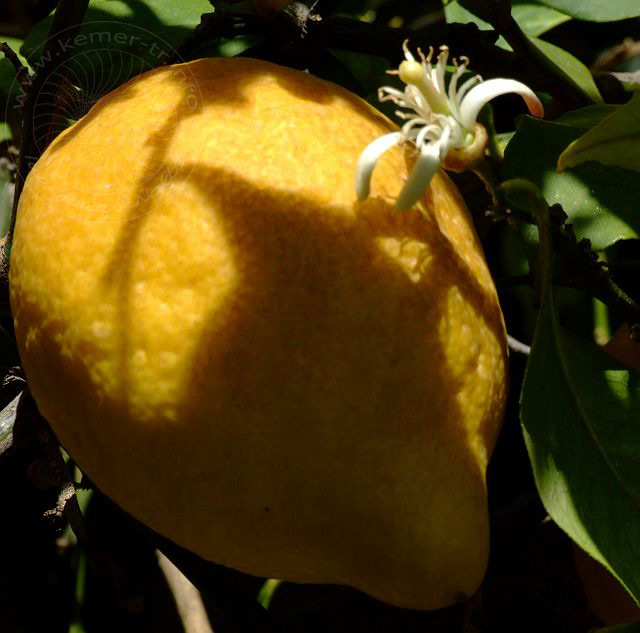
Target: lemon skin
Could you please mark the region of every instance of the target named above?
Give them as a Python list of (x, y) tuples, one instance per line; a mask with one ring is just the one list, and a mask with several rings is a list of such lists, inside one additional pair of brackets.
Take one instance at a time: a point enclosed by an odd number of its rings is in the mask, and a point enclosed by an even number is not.
[(444, 607), (472, 593), (481, 582), (489, 552), (485, 470), (503, 415), (506, 389), (505, 332), (496, 293), (463, 199), (445, 175), (438, 173), (418, 207), (402, 215), (392, 209), (413, 160), (401, 148), (387, 153), (375, 169), (370, 199), (357, 203), (353, 188), (355, 164), (363, 147), (395, 126), (352, 93), (306, 74), (255, 60), (217, 58), (155, 69), (118, 88), (55, 140), (32, 170), (21, 198), (11, 260), (10, 286), (17, 341), (32, 394), (65, 448), (99, 488), (139, 520), (205, 558), (252, 574), (296, 581), (348, 584), (395, 605), (424, 609)]

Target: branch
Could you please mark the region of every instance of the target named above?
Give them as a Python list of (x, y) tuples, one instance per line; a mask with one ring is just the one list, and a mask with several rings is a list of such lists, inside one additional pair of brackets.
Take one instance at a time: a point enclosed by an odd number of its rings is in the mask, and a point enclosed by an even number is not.
[(163, 553), (156, 549), (156, 554), (159, 566), (163, 573), (171, 591), (184, 629), (184, 633), (214, 633), (212, 629), (199, 591)]
[(531, 83), (537, 87), (544, 86), (544, 90), (563, 103), (570, 109), (572, 109), (593, 104), (570, 80), (568, 76), (541, 52), (536, 47), (522, 30), (511, 14), (511, 0), (464, 0), (460, 3), (479, 17), (492, 25), (498, 33), (504, 37), (523, 66), (535, 80)]
[(44, 512), (44, 517), (54, 524), (55, 530), (61, 530), (67, 521), (72, 530), (89, 563), (98, 575), (114, 587), (123, 604), (128, 605), (140, 603), (140, 591), (133, 586), (127, 575), (106, 546), (89, 532), (75, 493), (75, 486), (61, 452), (57, 438), (39, 411), (29, 391), (25, 388), (20, 397), (14, 431), (14, 442), (17, 447), (30, 450), (37, 456), (29, 468), (29, 477), (37, 487), (43, 489), (55, 487), (58, 493), (54, 507)]
[(127, 516), (156, 548), (162, 552), (188, 579), (200, 591), (216, 633), (281, 633), (283, 628), (274, 616), (257, 602), (255, 593), (247, 590), (246, 581), (252, 578), (230, 568), (207, 561), (192, 552), (181, 547), (155, 532), (132, 517)]
[(0, 50), (11, 63), (14, 67), (16, 73), (16, 77), (20, 84), (22, 91), (26, 93), (29, 89), (31, 82), (31, 77), (26, 66), (23, 65), (15, 51), (5, 42), (0, 42)]

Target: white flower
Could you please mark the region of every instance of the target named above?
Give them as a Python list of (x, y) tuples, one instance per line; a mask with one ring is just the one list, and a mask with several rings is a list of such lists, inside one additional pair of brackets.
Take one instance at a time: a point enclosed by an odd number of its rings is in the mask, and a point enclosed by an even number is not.
[(379, 101), (391, 101), (407, 111), (400, 110), (395, 113), (406, 122), (400, 131), (388, 134), (372, 142), (363, 152), (358, 160), (356, 172), (356, 193), (359, 200), (365, 200), (369, 196), (372, 172), (381, 155), (393, 146), (409, 141), (414, 144), (419, 154), (415, 164), (396, 202), (396, 209), (403, 211), (410, 209), (420, 198), (426, 190), (430, 181), (451, 150), (463, 150), (473, 145), (479, 125), (475, 121), (483, 106), (495, 97), (508, 93), (516, 93), (522, 95), (531, 114), (535, 116), (543, 116), (543, 107), (535, 93), (522, 83), (508, 79), (493, 79), (485, 81), (478, 75), (468, 79), (458, 88), (458, 82), (467, 69), (468, 59), (453, 60), (454, 71), (447, 87), (445, 83), (445, 70), (450, 52), (446, 46), (441, 47), (436, 64), (432, 66), (433, 48), (426, 57), (418, 48), (419, 61), (410, 53), (406, 40), (403, 45), (405, 59), (393, 74), (397, 74), (406, 85), (404, 92), (387, 86), (379, 90)]

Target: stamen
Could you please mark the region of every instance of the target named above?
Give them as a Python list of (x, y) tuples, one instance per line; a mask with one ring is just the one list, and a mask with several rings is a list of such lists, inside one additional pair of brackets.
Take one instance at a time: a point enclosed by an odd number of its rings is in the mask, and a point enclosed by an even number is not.
[(408, 61), (415, 61), (415, 59), (410, 51), (408, 46), (409, 40), (405, 39), (402, 46), (405, 58)]

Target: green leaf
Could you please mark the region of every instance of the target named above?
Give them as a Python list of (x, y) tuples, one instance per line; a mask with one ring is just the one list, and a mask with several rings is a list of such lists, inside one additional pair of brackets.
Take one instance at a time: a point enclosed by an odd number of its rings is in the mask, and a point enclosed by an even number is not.
[[(523, 3), (513, 6), (513, 16), (527, 35), (530, 42), (555, 70), (555, 74), (559, 75), (568, 83), (572, 84), (589, 99), (595, 103), (602, 103), (602, 98), (589, 69), (579, 60), (563, 49), (550, 43), (540, 39), (535, 36), (570, 18), (556, 12), (545, 15), (536, 12), (536, 5), (529, 3)], [(444, 8), (446, 22), (475, 23), (480, 30), (488, 30), (492, 28), (490, 24), (478, 17), (455, 0), (446, 4)], [(502, 36), (497, 40), (496, 45), (507, 50), (513, 50)]]
[(603, 100), (597, 87), (590, 71), (584, 64), (572, 55), (563, 49), (550, 43), (535, 37), (529, 37), (530, 42), (556, 67), (558, 72), (565, 77), (566, 81), (573, 84), (589, 98), (595, 103), (602, 103)]
[(640, 180), (636, 172), (613, 166), (586, 163), (564, 173), (557, 173), (556, 166), (558, 157), (568, 144), (583, 134), (585, 128), (521, 116), (516, 133), (506, 149), (501, 173), (504, 178), (524, 178), (533, 182), (540, 188), (548, 204), (560, 203), (574, 227), (577, 237), (590, 239), (595, 250), (601, 251), (621, 239), (639, 238), (640, 234), (640, 215), (637, 202), (640, 198)]
[(517, 3), (513, 2), (512, 15), (520, 27), (527, 35), (535, 37), (540, 35), (571, 19), (570, 16), (548, 7), (543, 6), (539, 4), (528, 2)]
[[(16, 79), (16, 72), (11, 62), (0, 53), (0, 93), (5, 94), (17, 94), (21, 90)], [(2, 36), (0, 34), (0, 41), (5, 42), (17, 53), (22, 63), (26, 65), (28, 60), (19, 53), (23, 41), (19, 39)]]
[(10, 402), (5, 407), (0, 413), (0, 442), (6, 440), (13, 432), (17, 411), (19, 401), (22, 394), (22, 392)]
[(640, 622), (635, 622), (630, 624), (625, 624), (617, 626), (597, 629), (594, 633), (640, 633)]
[(11, 180), (9, 172), (0, 165), (0, 237), (4, 236), (7, 233), (9, 224), (13, 200), (14, 190), (14, 186)]
[(589, 129), (601, 122), (604, 118), (617, 110), (619, 106), (607, 104), (597, 104), (599, 105), (588, 106), (564, 113), (553, 121), (556, 123), (561, 123), (567, 125)]
[(483, 20), (464, 7), (456, 0), (451, 0), (444, 5), (444, 9), (445, 19), (447, 23), (459, 23), (463, 24), (472, 23), (477, 25), (480, 30), (490, 30), (494, 28), (487, 22)]
[(620, 166), (629, 169), (640, 170), (640, 93), (634, 93), (630, 101), (612, 113), (578, 139), (574, 141), (563, 151), (558, 160), (557, 167), (559, 171), (578, 165), (587, 161), (598, 161), (603, 164)]
[(12, 140), (13, 136), (11, 129), (8, 123), (4, 122), (0, 122), (0, 143), (5, 143), (3, 142)]
[(640, 3), (636, 0), (610, 0), (608, 3), (601, 0), (539, 0), (540, 3), (576, 18), (584, 20), (600, 22), (606, 22), (620, 20), (640, 16)]
[(542, 292), (542, 303), (522, 390), (520, 408), (523, 431), (539, 494), (549, 515), (581, 547), (610, 570), (636, 599), (640, 599), (640, 492), (640, 375), (617, 362), (596, 346), (570, 335), (559, 323), (550, 276), (551, 251), (545, 232), (541, 229), (540, 271), (546, 271)]
[[(72, 84), (84, 92), (84, 99), (94, 100), (136, 75), (162, 64), (179, 44), (200, 21), (200, 14), (213, 11), (208, 0), (183, 0), (177, 3), (160, 0), (91, 0), (81, 30), (70, 43), (74, 46), (67, 68), (67, 74)], [(24, 42), (22, 52), (34, 66), (39, 65), (50, 24), (51, 16), (34, 27)]]
[[(518, 24), (528, 36), (537, 36), (572, 18), (550, 8), (530, 2), (513, 2), (512, 15)], [(493, 29), (492, 25), (480, 18), (464, 7), (457, 0), (453, 0), (444, 6), (445, 20), (449, 23), (475, 23), (480, 30), (489, 30)]]

